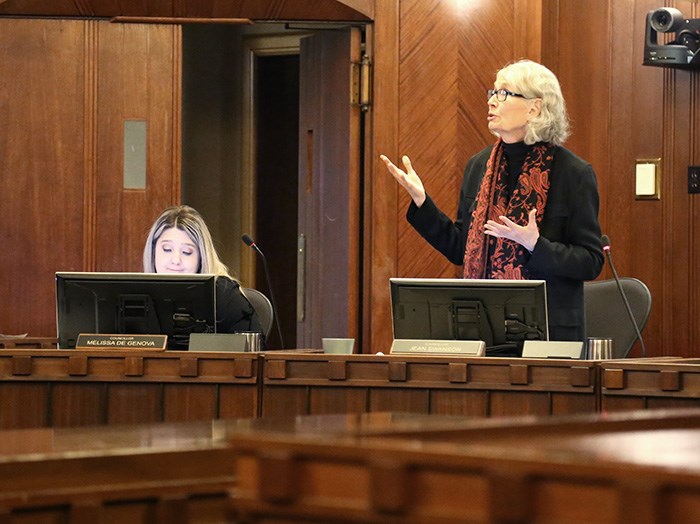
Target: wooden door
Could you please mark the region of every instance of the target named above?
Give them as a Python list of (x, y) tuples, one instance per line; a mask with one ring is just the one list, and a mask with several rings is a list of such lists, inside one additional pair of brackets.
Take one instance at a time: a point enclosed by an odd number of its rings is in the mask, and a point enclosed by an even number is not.
[(343, 30), (325, 31), (302, 39), (300, 54), (299, 178), (299, 219), (297, 321), (297, 346), (321, 348), (321, 337), (357, 337), (359, 333), (359, 300), (360, 268), (359, 245), (361, 223), (360, 208), (360, 107), (351, 102), (352, 78), (352, 64), (360, 61), (361, 41), (359, 28), (348, 28)]

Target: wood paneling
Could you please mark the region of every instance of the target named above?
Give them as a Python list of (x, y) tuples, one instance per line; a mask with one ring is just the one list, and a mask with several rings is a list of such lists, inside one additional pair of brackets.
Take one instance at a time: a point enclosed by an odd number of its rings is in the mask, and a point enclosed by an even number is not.
[(236, 480), (232, 453), (225, 448), (225, 425), (215, 427), (209, 422), (199, 424), (122, 427), (42, 429), (19, 431), (3, 431), (0, 440), (0, 503), (3, 521), (14, 524), (119, 522), (140, 523), (199, 523), (228, 522), (229, 491)]
[(55, 334), (54, 291), (54, 272), (58, 270), (80, 270), (83, 263), (83, 229), (84, 225), (83, 188), (85, 180), (84, 157), (85, 138), (83, 97), (85, 89), (86, 67), (80, 57), (85, 56), (86, 28), (84, 23), (72, 21), (0, 20), (0, 154), (0, 333)]
[(256, 0), (252, 2), (244, 0), (147, 0), (132, 1), (96, 0), (10, 0), (0, 3), (0, 14), (105, 17), (113, 17), (118, 15), (148, 17), (215, 18), (237, 18), (241, 17), (266, 20), (368, 20), (367, 15), (371, 15), (373, 6), (370, 0), (316, 0), (312, 3), (307, 0)]
[(547, 361), (457, 357), (450, 359), (443, 358), (352, 355), (277, 354), (270, 352), (263, 356), (265, 362), (261, 396), (263, 400), (262, 416), (298, 415), (338, 413), (378, 412), (390, 410), (430, 414), (448, 414), (469, 417), (534, 414), (543, 415), (595, 412), (598, 408), (597, 371), (592, 361), (571, 363), (564, 361)]
[(129, 353), (13, 349), (7, 348), (0, 355), (0, 428), (65, 427), (106, 424), (209, 420), (218, 418), (255, 417), (259, 415), (258, 358), (257, 354), (225, 353), (169, 352)]
[[(650, 355), (691, 356), (698, 353), (698, 309), (697, 234), (693, 217), (697, 212), (697, 200), (687, 193), (687, 165), (697, 163), (697, 134), (697, 71), (642, 66), (643, 47), (646, 13), (660, 6), (651, 0), (600, 1), (588, 3), (583, 11), (578, 2), (560, 0), (559, 40), (563, 43), (558, 61), (558, 69), (574, 124), (574, 132), (569, 145), (576, 152), (591, 162), (597, 171), (601, 196), (601, 226), (611, 239), (616, 268), (619, 274), (642, 279), (651, 290), (653, 299), (651, 317), (643, 335)], [(635, 158), (662, 158), (661, 201), (636, 200), (634, 194), (635, 177), (634, 164)], [(675, 2), (686, 17), (692, 17), (695, 9), (690, 2)], [(584, 63), (597, 63), (599, 67), (580, 67)], [(610, 269), (606, 267), (604, 277), (611, 277)], [(632, 354), (640, 355), (638, 345)]]
[[(144, 239), (153, 219), (163, 208), (179, 200), (180, 152), (180, 28), (176, 26), (113, 25), (106, 22), (83, 21), (0, 19), (0, 64), (3, 71), (13, 71), (0, 79), (0, 190), (3, 200), (0, 212), (2, 246), (0, 285), (0, 332), (55, 336), (54, 272), (73, 270), (140, 271)], [(123, 189), (123, 128), (125, 119), (147, 120), (147, 186), (145, 191)]]
[[(95, 243), (97, 255), (95, 269), (99, 271), (141, 271), (144, 240), (153, 221), (165, 207), (179, 201), (179, 163), (181, 147), (178, 135), (180, 108), (179, 48), (180, 30), (179, 26), (125, 25), (100, 22), (98, 28), (97, 141)], [(123, 189), (123, 137), (125, 120), (144, 120), (147, 124), (147, 177), (145, 190)]]
[[(351, 417), (343, 428), (341, 419), (312, 418), (315, 429), (326, 426), (332, 431), (315, 435), (259, 431), (231, 436), (240, 481), (232, 505), (238, 517), (252, 523), (344, 522), (404, 523), (474, 523), (591, 522), (611, 524), (630, 522), (649, 524), (668, 522), (693, 522), (700, 518), (700, 473), (697, 448), (698, 410), (685, 415), (663, 411), (654, 415), (635, 413), (541, 421), (515, 419), (498, 426), (482, 421), (464, 421), (442, 431), (438, 424), (447, 422), (432, 416), (425, 425), (403, 434), (385, 422), (377, 428), (381, 436), (372, 435), (371, 429), (357, 431), (359, 419)], [(349, 428), (355, 430), (355, 438), (348, 438)]]
[(0, 405), (5, 407), (0, 410), (0, 429), (8, 428), (17, 429), (39, 427), (49, 425), (49, 414), (46, 401), (49, 389), (48, 384), (36, 383), (0, 383)]
[(374, 26), (367, 34), (367, 47), (374, 69), (371, 107), (366, 118), (364, 204), (363, 265), (362, 338), (364, 346), (375, 351), (387, 351), (391, 343), (391, 313), (388, 288), (389, 277), (397, 276), (397, 259), (399, 222), (397, 218), (399, 188), (379, 158), (380, 153), (397, 158), (399, 154), (400, 119), (399, 112), (400, 99), (398, 86), (400, 69), (399, 62), (400, 14), (398, 0), (388, 0), (376, 3), (376, 14)]

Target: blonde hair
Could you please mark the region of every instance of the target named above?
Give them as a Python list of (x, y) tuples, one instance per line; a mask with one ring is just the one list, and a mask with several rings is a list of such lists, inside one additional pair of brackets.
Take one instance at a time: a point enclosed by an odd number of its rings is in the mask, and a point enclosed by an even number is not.
[(497, 74), (497, 83), (505, 83), (514, 91), (520, 93), (528, 99), (539, 98), (542, 102), (540, 114), (529, 121), (524, 142), (529, 145), (539, 142), (547, 142), (557, 145), (564, 144), (570, 133), (570, 126), (565, 103), (559, 82), (554, 73), (544, 66), (530, 60), (521, 60), (505, 66)]
[(200, 265), (198, 273), (213, 274), (232, 278), (226, 265), (222, 263), (215, 249), (211, 235), (201, 215), (193, 208), (185, 205), (169, 207), (163, 211), (153, 224), (147, 237), (143, 254), (143, 270), (147, 273), (155, 273), (155, 247), (158, 240), (167, 229), (175, 228), (184, 231), (196, 246), (200, 256)]

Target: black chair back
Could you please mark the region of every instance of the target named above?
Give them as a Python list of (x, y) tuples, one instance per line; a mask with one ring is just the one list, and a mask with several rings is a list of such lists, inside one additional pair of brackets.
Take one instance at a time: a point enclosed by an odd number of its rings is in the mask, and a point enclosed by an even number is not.
[(265, 337), (268, 338), (273, 324), (274, 314), (272, 305), (269, 299), (261, 292), (255, 289), (241, 287), (242, 292), (249, 301), (255, 310), (260, 321)]
[[(586, 321), (586, 337), (609, 338), (613, 339), (613, 358), (626, 358), (637, 338), (635, 330), (614, 279), (584, 282), (584, 294)], [(623, 277), (620, 282), (625, 293), (640, 332), (644, 329), (651, 310), (652, 298), (648, 287), (637, 278)]]

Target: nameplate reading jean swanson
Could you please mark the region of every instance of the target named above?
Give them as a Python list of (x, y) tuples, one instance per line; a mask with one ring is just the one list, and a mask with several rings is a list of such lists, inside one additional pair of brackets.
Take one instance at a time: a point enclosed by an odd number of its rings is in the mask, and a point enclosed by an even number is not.
[(485, 351), (485, 342), (476, 340), (430, 340), (408, 339), (395, 339), (391, 348), (391, 354), (412, 355), (458, 355), (483, 356)]
[(107, 334), (79, 334), (75, 349), (86, 349), (147, 350), (162, 351), (166, 349), (167, 341), (167, 335), (129, 335)]

